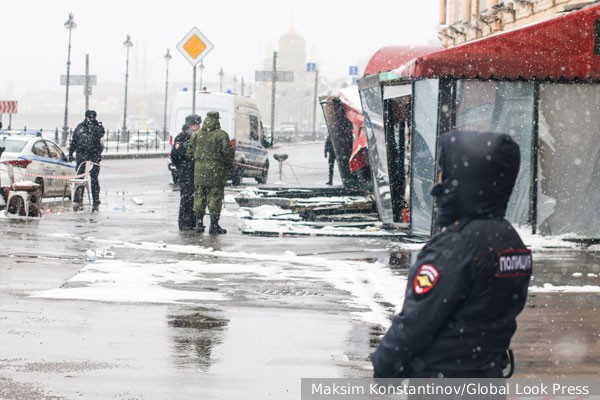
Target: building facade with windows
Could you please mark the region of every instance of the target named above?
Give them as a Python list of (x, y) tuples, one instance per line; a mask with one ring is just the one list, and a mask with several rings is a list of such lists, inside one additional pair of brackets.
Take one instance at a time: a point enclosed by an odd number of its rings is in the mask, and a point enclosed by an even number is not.
[(452, 47), (466, 42), (491, 36), (498, 33), (516, 29), (553, 18), (563, 13), (594, 3), (599, 3), (596, 0), (467, 0), (440, 0), (440, 6), (438, 36), (444, 47)]

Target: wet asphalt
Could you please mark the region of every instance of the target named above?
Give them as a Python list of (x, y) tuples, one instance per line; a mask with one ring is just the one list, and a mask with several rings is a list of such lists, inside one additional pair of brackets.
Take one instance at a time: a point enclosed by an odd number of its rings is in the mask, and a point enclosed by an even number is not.
[[(396, 274), (405, 275), (415, 252), (404, 250), (389, 238), (352, 239), (336, 237), (260, 237), (240, 234), (235, 216), (223, 216), (222, 221), (229, 234), (221, 236), (186, 234), (178, 232), (176, 219), (179, 194), (170, 183), (165, 158), (141, 160), (105, 160), (101, 173), (102, 203), (100, 213), (73, 212), (59, 201), (47, 203), (44, 217), (37, 221), (0, 221), (0, 321), (2, 329), (0, 347), (0, 399), (300, 399), (300, 378), (319, 377), (369, 377), (371, 373), (368, 357), (381, 331), (377, 326), (357, 319), (347, 301), (348, 294), (320, 282), (295, 280), (273, 283), (256, 281), (250, 276), (229, 276), (226, 290), (233, 300), (225, 303), (207, 301), (188, 304), (123, 303), (32, 298), (29, 293), (61, 287), (88, 263), (84, 257), (91, 241), (73, 238), (92, 238), (96, 247), (103, 242), (106, 249), (117, 240), (132, 243), (153, 242), (198, 245), (228, 252), (249, 251), (264, 254), (279, 254), (288, 249), (299, 255), (319, 255), (330, 259), (376, 261), (386, 264)], [(512, 346), (517, 357), (516, 377), (597, 375), (600, 370), (600, 319), (598, 315), (598, 293), (533, 293), (522, 315)], [(535, 254), (536, 280), (557, 285), (598, 285), (599, 255), (579, 249), (546, 251)], [(119, 259), (160, 264), (195, 256), (160, 252), (118, 249)], [(306, 176), (307, 182), (324, 182), (327, 162), (323, 159), (323, 171), (297, 168), (296, 174), (288, 175), (292, 185)], [(197, 282), (186, 290), (216, 290), (209, 282)], [(395, 305), (387, 305), (391, 314)]]

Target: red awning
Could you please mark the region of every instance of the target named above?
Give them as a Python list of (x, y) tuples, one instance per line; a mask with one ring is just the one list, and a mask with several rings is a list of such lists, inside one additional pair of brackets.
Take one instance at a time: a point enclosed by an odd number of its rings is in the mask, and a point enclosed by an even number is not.
[(594, 5), (587, 8), (519, 29), (507, 32), (420, 57), (402, 66), (393, 72), (400, 76), (431, 78), (448, 77), (463, 78), (539, 79), (600, 80), (600, 38), (597, 30), (600, 23), (600, 5)]
[[(417, 57), (432, 53), (443, 48), (439, 45), (434, 46), (390, 46), (384, 47), (375, 52), (368, 62), (364, 72), (364, 76), (382, 72), (390, 71), (400, 66)], [(344, 89), (340, 92), (339, 97), (346, 110), (346, 117), (352, 124), (352, 131), (354, 139), (352, 152), (349, 159), (351, 171), (355, 171), (368, 166), (367, 140), (364, 125), (364, 120), (359, 98), (352, 98)]]
[(376, 73), (390, 71), (406, 63), (414, 58), (435, 52), (444, 48), (440, 45), (436, 46), (390, 46), (384, 47), (375, 52), (369, 61), (365, 69), (363, 76), (371, 75)]
[(360, 126), (358, 135), (355, 138), (351, 155), (349, 159), (349, 163), (350, 169), (353, 172), (366, 167), (369, 165), (368, 154), (368, 143), (364, 126)]

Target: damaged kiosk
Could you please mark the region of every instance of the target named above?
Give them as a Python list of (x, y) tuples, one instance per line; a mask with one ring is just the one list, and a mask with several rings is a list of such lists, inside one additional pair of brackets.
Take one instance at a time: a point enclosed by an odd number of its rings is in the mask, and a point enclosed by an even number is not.
[(490, 131), (510, 134), (521, 147), (521, 168), (506, 216), (514, 224), (528, 227), (533, 234), (556, 235), (579, 240), (600, 238), (600, 208), (596, 205), (600, 194), (600, 66), (600, 5), (596, 4), (543, 22), (416, 58), (392, 71), (364, 76), (358, 83), (366, 133), (369, 161), (379, 216), (384, 223), (408, 230), (413, 234), (427, 236), (432, 235), (433, 204), (430, 192), (436, 171), (435, 163), (440, 136), (453, 129)]

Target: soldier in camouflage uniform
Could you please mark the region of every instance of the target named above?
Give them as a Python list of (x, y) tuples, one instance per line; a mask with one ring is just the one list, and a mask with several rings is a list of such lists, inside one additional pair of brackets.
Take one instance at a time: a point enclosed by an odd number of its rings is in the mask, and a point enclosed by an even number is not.
[(224, 195), (224, 188), (232, 166), (235, 152), (233, 148), (228, 133), (220, 129), (219, 112), (212, 111), (207, 113), (201, 129), (194, 131), (187, 151), (195, 159), (194, 172), (194, 183), (195, 187), (194, 200), (194, 212), (196, 216), (196, 231), (204, 232), (203, 218), (207, 207), (210, 215), (210, 221), (209, 234), (226, 234), (226, 230), (219, 226), (219, 221)]

